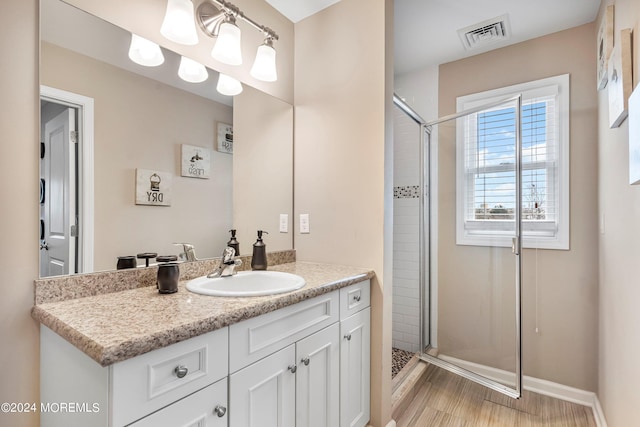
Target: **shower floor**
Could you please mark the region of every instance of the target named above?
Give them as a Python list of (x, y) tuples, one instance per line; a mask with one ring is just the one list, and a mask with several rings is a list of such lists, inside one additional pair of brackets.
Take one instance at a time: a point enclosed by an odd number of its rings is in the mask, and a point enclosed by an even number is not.
[(402, 370), (415, 354), (415, 353), (395, 348), (392, 348), (392, 379)]

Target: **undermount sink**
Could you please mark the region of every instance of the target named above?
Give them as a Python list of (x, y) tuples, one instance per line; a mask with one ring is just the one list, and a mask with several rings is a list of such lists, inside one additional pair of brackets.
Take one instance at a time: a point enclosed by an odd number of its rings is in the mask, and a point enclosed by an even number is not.
[(188, 282), (186, 286), (189, 291), (200, 294), (215, 296), (240, 297), (246, 297), (270, 295), (288, 292), (302, 288), (306, 283), (303, 277), (289, 273), (273, 271), (242, 271), (232, 276), (226, 277), (208, 278), (205, 276), (199, 277)]

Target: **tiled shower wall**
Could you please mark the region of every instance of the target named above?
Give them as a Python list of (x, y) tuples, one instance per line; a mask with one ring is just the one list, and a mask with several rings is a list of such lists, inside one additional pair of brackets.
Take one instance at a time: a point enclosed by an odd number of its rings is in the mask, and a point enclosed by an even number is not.
[(394, 348), (415, 352), (419, 351), (419, 216), (420, 126), (398, 108), (394, 106), (394, 192), (393, 285), (392, 344)]

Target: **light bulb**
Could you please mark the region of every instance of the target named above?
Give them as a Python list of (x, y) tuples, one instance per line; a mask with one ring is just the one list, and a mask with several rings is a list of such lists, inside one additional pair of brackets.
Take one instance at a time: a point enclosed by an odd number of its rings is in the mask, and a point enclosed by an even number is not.
[(217, 40), (211, 53), (213, 58), (223, 63), (230, 65), (242, 65), (241, 40), (241, 31), (233, 22), (226, 21), (221, 24), (217, 38)]
[(253, 65), (250, 71), (250, 75), (259, 80), (270, 82), (277, 81), (276, 60), (276, 51), (268, 42), (258, 47), (256, 57)]
[(195, 83), (199, 83), (205, 81), (208, 77), (208, 73), (205, 66), (189, 58), (182, 56), (181, 59), (178, 73), (179, 77), (188, 82)]
[(134, 62), (140, 65), (151, 67), (161, 65), (164, 61), (164, 57), (159, 46), (155, 43), (132, 33), (131, 42), (129, 52), (129, 58)]
[(230, 96), (234, 96), (240, 94), (243, 90), (241, 82), (227, 75), (220, 73), (216, 89), (220, 93), (224, 95)]
[(167, 0), (167, 7), (163, 22), (160, 31), (163, 36), (168, 39), (177, 43), (187, 45), (196, 45), (198, 42), (197, 32), (195, 27), (194, 10), (191, 0)]

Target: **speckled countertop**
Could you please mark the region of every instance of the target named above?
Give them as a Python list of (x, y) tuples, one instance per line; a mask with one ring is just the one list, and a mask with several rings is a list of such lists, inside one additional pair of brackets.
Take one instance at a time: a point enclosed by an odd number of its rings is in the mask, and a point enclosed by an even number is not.
[(155, 286), (151, 286), (69, 300), (35, 305), (32, 310), (32, 317), (51, 329), (103, 366), (108, 365), (248, 319), (373, 277), (373, 272), (362, 268), (334, 265), (300, 262), (272, 266), (268, 270), (288, 272), (302, 276), (306, 281), (306, 286), (296, 291), (277, 295), (257, 297), (216, 297), (199, 295), (185, 289), (186, 281), (180, 281), (178, 293), (163, 295), (158, 293)]

